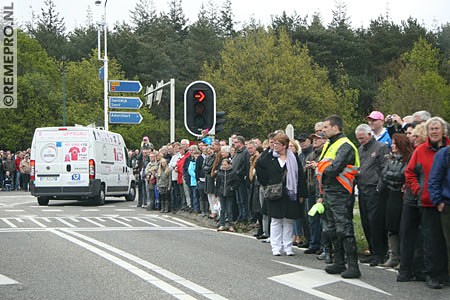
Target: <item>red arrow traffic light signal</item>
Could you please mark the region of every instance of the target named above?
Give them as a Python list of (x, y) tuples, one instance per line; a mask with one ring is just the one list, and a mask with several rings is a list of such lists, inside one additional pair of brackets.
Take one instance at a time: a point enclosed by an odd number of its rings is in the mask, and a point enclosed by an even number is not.
[(194, 99), (195, 98), (199, 101), (197, 102), (202, 102), (205, 98), (205, 93), (201, 90), (197, 91), (194, 95)]

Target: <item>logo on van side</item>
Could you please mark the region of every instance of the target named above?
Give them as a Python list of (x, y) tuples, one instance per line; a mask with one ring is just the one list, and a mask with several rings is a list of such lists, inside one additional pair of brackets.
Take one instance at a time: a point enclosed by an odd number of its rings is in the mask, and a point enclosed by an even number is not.
[(41, 155), (42, 159), (46, 162), (49, 163), (53, 162), (56, 158), (57, 154), (56, 148), (52, 145), (54, 144), (48, 144), (42, 148)]

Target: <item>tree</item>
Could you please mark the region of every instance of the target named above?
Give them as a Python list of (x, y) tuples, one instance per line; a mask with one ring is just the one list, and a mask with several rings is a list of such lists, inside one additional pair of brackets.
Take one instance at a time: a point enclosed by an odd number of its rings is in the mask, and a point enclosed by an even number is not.
[(340, 95), (335, 92), (327, 77), (327, 71), (316, 64), (309, 55), (306, 48), (297, 43), (292, 44), (286, 32), (281, 31), (278, 37), (272, 29), (266, 32), (263, 27), (255, 29), (246, 29), (244, 35), (233, 40), (228, 40), (221, 54), (221, 60), (217, 67), (210, 65), (204, 68), (203, 78), (212, 84), (216, 90), (218, 102), (218, 110), (223, 110), (227, 112), (227, 120), (225, 134), (239, 132), (245, 136), (264, 136), (270, 131), (284, 127), (289, 123), (293, 124), (296, 129), (309, 131), (317, 121), (330, 114), (353, 115), (346, 110), (352, 111), (354, 106), (345, 88)]
[(41, 7), (41, 14), (38, 18), (36, 26), (35, 28), (33, 24), (28, 24), (28, 30), (39, 42), (49, 55), (57, 59), (59, 59), (65, 55), (66, 42), (65, 37), (65, 27), (64, 18), (60, 17), (58, 12), (56, 10), (56, 6), (53, 0), (45, 0), (43, 9)]
[(156, 18), (156, 11), (153, 0), (139, 0), (135, 7), (134, 11), (130, 11), (131, 18), (134, 25), (135, 31), (138, 34), (148, 31), (151, 24)]
[(20, 150), (30, 147), (35, 127), (50, 126), (55, 126), (61, 123), (61, 84), (60, 76), (57, 65), (54, 59), (50, 58), (38, 41), (29, 37), (29, 35), (19, 31), (18, 34), (18, 47), (17, 56), (18, 60), (17, 71), (18, 108), (14, 109), (4, 109), (0, 110), (0, 118), (2, 121), (2, 126), (0, 126), (0, 146), (13, 150)]
[(407, 115), (419, 110), (427, 109), (433, 115), (439, 115), (447, 120), (450, 116), (450, 86), (439, 73), (439, 51), (421, 37), (414, 45), (412, 50), (403, 54), (401, 57), (402, 66), (397, 74), (389, 77), (380, 85), (379, 94), (376, 99), (376, 104), (378, 109), (391, 113), (397, 113), (400, 115)]

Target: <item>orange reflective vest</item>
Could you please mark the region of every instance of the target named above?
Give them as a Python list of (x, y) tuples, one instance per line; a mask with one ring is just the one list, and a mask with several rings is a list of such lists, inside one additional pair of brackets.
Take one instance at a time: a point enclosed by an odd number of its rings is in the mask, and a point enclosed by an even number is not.
[(354, 144), (346, 137), (342, 137), (330, 145), (328, 141), (324, 146), (317, 166), (317, 170), (316, 175), (318, 179), (320, 192), (323, 193), (322, 186), (322, 177), (325, 169), (331, 165), (335, 159), (338, 149), (345, 143), (350, 144), (354, 150), (355, 154), (355, 161), (354, 165), (347, 165), (344, 169), (336, 178), (339, 183), (351, 194), (353, 190), (355, 176), (357, 175), (360, 164), (358, 151)]

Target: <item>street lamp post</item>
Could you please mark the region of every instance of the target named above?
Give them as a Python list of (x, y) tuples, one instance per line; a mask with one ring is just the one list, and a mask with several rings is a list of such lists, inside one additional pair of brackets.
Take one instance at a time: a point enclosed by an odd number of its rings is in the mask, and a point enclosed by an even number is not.
[[(100, 27), (98, 30), (98, 59), (103, 61), (104, 65), (104, 129), (109, 131), (109, 125), (108, 102), (108, 68), (107, 45), (107, 33), (106, 14), (106, 10), (107, 0), (105, 0), (104, 3), (103, 27), (104, 37), (104, 55), (102, 60), (101, 55), (101, 40)], [(98, 6), (102, 4), (100, 0), (96, 0), (94, 4)]]

